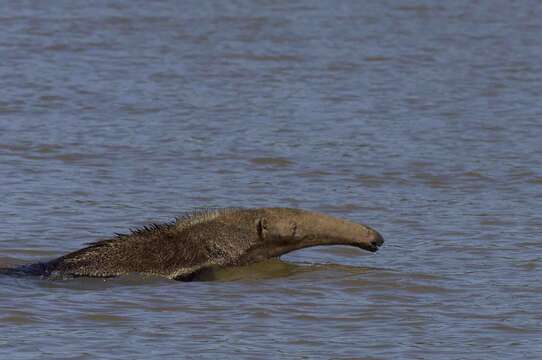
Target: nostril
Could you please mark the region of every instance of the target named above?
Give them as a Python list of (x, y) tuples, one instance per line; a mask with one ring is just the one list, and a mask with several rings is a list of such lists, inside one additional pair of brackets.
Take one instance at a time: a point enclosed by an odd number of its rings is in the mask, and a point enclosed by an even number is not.
[(376, 232), (375, 235), (375, 237), (371, 242), (373, 245), (380, 246), (384, 243), (384, 239), (383, 238), (380, 234)]

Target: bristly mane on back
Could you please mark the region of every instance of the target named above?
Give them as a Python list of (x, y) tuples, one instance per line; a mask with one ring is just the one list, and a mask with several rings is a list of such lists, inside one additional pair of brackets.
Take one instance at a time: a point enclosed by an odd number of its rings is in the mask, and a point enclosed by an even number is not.
[(88, 248), (94, 248), (112, 244), (118, 241), (121, 241), (136, 237), (149, 237), (166, 233), (172, 230), (176, 230), (178, 231), (186, 229), (197, 224), (208, 222), (213, 220), (222, 215), (228, 214), (237, 211), (242, 210), (242, 208), (235, 208), (198, 208), (187, 212), (177, 217), (172, 221), (164, 223), (153, 223), (134, 229), (130, 229), (130, 233), (115, 233), (115, 237), (110, 239), (100, 240), (95, 242), (87, 243)]
[(191, 211), (187, 212), (180, 216), (175, 219), (175, 225), (178, 230), (184, 229), (194, 225), (206, 222), (211, 221), (222, 215), (230, 214), (236, 211), (242, 210), (242, 208), (237, 208), (232, 207), (228, 208), (197, 208)]

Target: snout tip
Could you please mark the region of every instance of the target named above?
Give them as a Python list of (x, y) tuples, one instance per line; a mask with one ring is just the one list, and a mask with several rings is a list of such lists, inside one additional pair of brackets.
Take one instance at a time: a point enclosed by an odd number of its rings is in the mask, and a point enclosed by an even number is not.
[(384, 239), (381, 234), (375, 231), (375, 235), (374, 238), (371, 243), (376, 246), (378, 247), (384, 244)]
[(373, 235), (370, 241), (369, 242), (368, 246), (362, 248), (371, 252), (375, 252), (378, 251), (379, 247), (383, 245), (384, 241), (384, 239), (381, 234), (376, 231), (373, 230)]

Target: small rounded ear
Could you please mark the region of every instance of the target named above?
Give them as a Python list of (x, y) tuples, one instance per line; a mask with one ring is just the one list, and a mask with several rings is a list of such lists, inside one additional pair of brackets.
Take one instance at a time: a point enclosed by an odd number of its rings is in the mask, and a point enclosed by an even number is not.
[(264, 218), (260, 218), (256, 220), (256, 222), (257, 232), (260, 238), (265, 238), (266, 235), (268, 230), (267, 229), (267, 220)]
[(295, 237), (297, 232), (297, 223), (294, 221), (290, 221), (290, 228), (292, 237)]

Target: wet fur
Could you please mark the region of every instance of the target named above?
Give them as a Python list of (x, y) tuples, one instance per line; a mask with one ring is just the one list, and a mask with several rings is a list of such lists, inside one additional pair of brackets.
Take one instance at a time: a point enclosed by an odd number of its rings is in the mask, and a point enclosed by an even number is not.
[[(110, 277), (132, 272), (141, 272), (181, 280), (189, 279), (201, 268), (215, 263), (220, 264), (217, 260), (220, 255), (227, 255), (217, 247), (212, 245), (217, 243), (201, 238), (191, 236), (195, 229), (203, 227), (220, 216), (230, 214), (238, 209), (198, 210), (185, 214), (171, 222), (160, 224), (150, 224), (133, 230), (128, 234), (119, 233), (113, 238), (90, 243), (86, 247), (45, 264), (45, 276), (52, 276), (64, 275), (79, 276)], [(181, 260), (182, 264), (176, 264), (176, 260)], [(137, 256), (130, 256), (133, 252)]]

